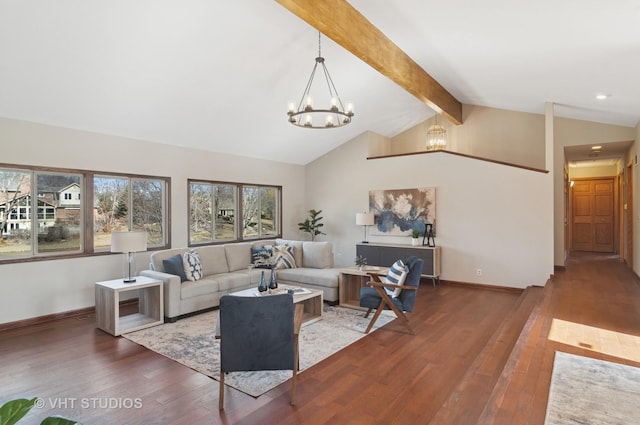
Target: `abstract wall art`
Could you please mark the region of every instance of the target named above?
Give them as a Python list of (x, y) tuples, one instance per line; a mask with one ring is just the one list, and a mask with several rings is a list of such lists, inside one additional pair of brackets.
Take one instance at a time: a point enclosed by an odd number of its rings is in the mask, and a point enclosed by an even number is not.
[(370, 235), (387, 236), (400, 236), (409, 235), (412, 230), (417, 230), (422, 234), (424, 234), (427, 223), (432, 224), (433, 235), (435, 236), (435, 187), (427, 187), (423, 188), (386, 190), (373, 190), (369, 192), (369, 209), (375, 216), (375, 222)]

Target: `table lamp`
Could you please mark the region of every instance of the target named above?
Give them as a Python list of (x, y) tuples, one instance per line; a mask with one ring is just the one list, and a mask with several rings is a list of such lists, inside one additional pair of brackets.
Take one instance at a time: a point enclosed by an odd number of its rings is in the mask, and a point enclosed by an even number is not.
[(364, 226), (364, 239), (361, 243), (368, 243), (367, 236), (367, 226), (373, 225), (374, 223), (374, 214), (372, 213), (368, 213), (364, 212), (366, 213), (357, 213), (356, 216), (356, 225), (359, 225)]
[(147, 235), (145, 231), (129, 231), (127, 232), (113, 232), (111, 235), (111, 252), (118, 253), (126, 253), (127, 274), (123, 281), (125, 283), (132, 283), (136, 281), (136, 278), (132, 276), (131, 272), (133, 267), (135, 271), (135, 265), (133, 253), (138, 252), (146, 251), (147, 247)]

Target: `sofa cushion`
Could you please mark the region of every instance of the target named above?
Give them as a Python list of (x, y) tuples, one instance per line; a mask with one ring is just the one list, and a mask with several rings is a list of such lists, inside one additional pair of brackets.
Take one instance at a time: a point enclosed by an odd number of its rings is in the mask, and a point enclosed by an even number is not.
[(293, 252), (294, 248), (292, 246), (284, 245), (275, 245), (273, 248), (273, 266), (275, 269), (292, 268), (296, 268), (297, 266), (295, 261)]
[(252, 264), (257, 268), (271, 268), (272, 262), (273, 249), (270, 247), (252, 248), (251, 247)]
[(329, 242), (303, 242), (303, 259), (302, 266), (312, 268), (333, 268), (333, 259), (332, 244)]
[(298, 268), (294, 269), (284, 269), (278, 270), (277, 275), (279, 281), (284, 283), (299, 284), (304, 284), (328, 287), (337, 288), (339, 279), (339, 269), (324, 269), (302, 268)]
[(246, 289), (247, 286), (251, 285), (251, 278), (249, 273), (245, 272), (235, 272), (231, 273), (228, 273), (212, 276), (209, 278), (216, 280), (220, 292), (233, 292), (242, 289)]
[(285, 245), (293, 247), (294, 259), (297, 267), (301, 267), (303, 263), (303, 242), (301, 241), (287, 240), (278, 238), (276, 241), (276, 245)]
[(201, 263), (198, 254), (193, 252), (185, 253), (183, 257), (184, 271), (186, 278), (191, 281), (196, 281), (200, 280), (203, 276)]
[(220, 245), (216, 245), (214, 246), (207, 246), (199, 247), (193, 250), (199, 255), (202, 267), (203, 275), (207, 276), (221, 273), (225, 273), (229, 271), (224, 246)]
[(228, 268), (230, 272), (246, 269), (251, 263), (251, 243), (235, 243), (224, 245)]
[(180, 295), (181, 299), (187, 299), (196, 297), (215, 293), (219, 291), (219, 286), (216, 280), (206, 277), (196, 282), (188, 281), (184, 282), (181, 286)]
[(184, 269), (183, 258), (181, 255), (177, 254), (167, 259), (162, 260), (163, 270), (166, 274), (167, 273), (179, 276), (182, 282), (186, 281), (187, 279)]

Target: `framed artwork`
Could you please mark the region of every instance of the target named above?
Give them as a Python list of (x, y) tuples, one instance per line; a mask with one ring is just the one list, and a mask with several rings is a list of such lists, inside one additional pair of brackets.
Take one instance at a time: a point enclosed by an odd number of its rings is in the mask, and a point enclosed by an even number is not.
[(423, 188), (386, 190), (374, 190), (369, 192), (369, 208), (376, 218), (370, 234), (381, 236), (408, 236), (412, 230), (418, 230), (421, 234), (425, 234), (426, 224), (431, 224), (432, 236), (435, 236), (435, 187), (427, 187)]

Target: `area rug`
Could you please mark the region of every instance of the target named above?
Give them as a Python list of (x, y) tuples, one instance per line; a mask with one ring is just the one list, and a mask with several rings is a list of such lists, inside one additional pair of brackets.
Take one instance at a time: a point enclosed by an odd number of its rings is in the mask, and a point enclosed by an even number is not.
[(587, 425), (640, 424), (640, 410), (637, 406), (640, 402), (640, 368), (585, 357), (556, 351), (546, 415), (545, 425)]
[[(202, 314), (154, 327), (121, 335), (130, 340), (215, 379), (219, 380), (219, 340), (215, 340), (215, 326), (218, 310)], [(300, 370), (305, 370), (361, 338), (366, 337), (364, 333), (371, 317), (365, 319), (362, 311), (325, 305), (322, 320), (302, 326), (299, 338)], [(225, 384), (252, 396), (257, 397), (291, 378), (291, 371), (262, 371), (258, 372), (234, 372), (225, 376)], [(373, 331), (393, 320), (395, 316), (382, 314), (374, 326)]]

